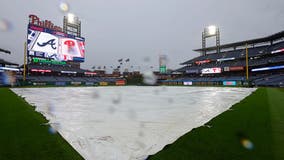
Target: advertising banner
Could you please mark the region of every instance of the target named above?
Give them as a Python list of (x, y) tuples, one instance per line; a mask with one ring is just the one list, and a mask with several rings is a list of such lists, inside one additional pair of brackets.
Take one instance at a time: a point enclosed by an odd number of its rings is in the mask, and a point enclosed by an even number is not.
[(235, 60), (235, 58), (233, 57), (229, 58), (225, 58), (217, 59), (218, 62), (226, 61)]
[(71, 85), (81, 85), (81, 82), (71, 82)]
[(244, 69), (244, 67), (242, 66), (235, 66), (233, 67), (224, 67), (224, 71), (243, 71)]
[(31, 69), (31, 72), (41, 72), (48, 73), (53, 72), (51, 70), (37, 69)]
[(94, 82), (85, 82), (85, 85), (90, 86), (94, 85)]
[(223, 85), (226, 86), (236, 86), (237, 84), (237, 82), (235, 81), (223, 81)]
[(85, 75), (97, 75), (97, 73), (95, 72), (84, 72)]
[(55, 82), (55, 85), (60, 86), (65, 86), (66, 84), (66, 82)]
[(182, 85), (191, 85), (189, 86), (193, 85), (192, 81), (186, 81), (182, 83), (184, 84)]
[(116, 84), (117, 86), (121, 86), (126, 84), (125, 80), (116, 80)]
[(244, 69), (245, 68), (241, 66), (238, 66), (234, 67), (229, 67), (229, 70), (232, 71), (243, 71)]
[(194, 62), (198, 65), (201, 65), (202, 64), (211, 62), (211, 60), (200, 60), (202, 61), (198, 61)]
[(199, 73), (199, 70), (197, 69), (189, 69), (185, 71), (187, 72), (185, 73), (190, 73), (188, 74), (193, 73)]
[(108, 84), (108, 82), (99, 82), (99, 85), (102, 86), (107, 86)]
[(214, 68), (205, 68), (201, 70), (201, 73), (204, 74), (212, 74), (221, 73), (221, 68), (216, 67)]

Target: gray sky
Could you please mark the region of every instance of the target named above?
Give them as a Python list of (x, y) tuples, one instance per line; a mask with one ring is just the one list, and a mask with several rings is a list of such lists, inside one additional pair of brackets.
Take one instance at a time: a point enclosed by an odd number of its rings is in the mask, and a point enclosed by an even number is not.
[[(178, 69), (180, 63), (199, 55), (191, 50), (201, 48), (201, 34), (204, 27), (213, 24), (219, 26), (221, 34), (221, 44), (266, 36), (280, 31), (284, 30), (284, 0), (194, 0), (99, 0), (66, 0), (70, 7), (69, 12), (73, 13), (81, 19), (82, 25), (82, 36), (86, 38), (86, 61), (82, 64), (82, 68), (90, 69), (93, 66), (118, 66), (117, 60), (121, 58), (130, 58), (130, 65), (137, 66), (146, 69), (152, 65), (156, 71), (158, 68), (158, 58), (160, 54), (164, 54), (169, 57), (168, 68)], [(50, 20), (56, 25), (62, 26), (64, 13), (59, 9), (60, 0), (1, 0), (0, 11), (0, 25), (4, 18), (9, 21), (12, 27), (5, 31), (0, 31), (1, 39), (0, 48), (11, 50), (12, 55), (7, 55), (0, 53), (0, 57), (19, 64), (23, 64), (23, 44), (26, 40), (27, 27), (29, 14), (36, 14), (42, 19)], [(214, 39), (209, 39), (209, 45), (214, 43)]]

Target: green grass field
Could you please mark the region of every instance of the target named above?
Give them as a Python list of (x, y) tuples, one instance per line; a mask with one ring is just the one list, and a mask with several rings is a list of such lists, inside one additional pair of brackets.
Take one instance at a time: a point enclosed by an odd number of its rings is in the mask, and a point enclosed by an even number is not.
[(275, 88), (260, 88), (250, 96), (243, 100), (239, 103), (234, 105), (231, 109), (223, 113), (206, 124), (209, 126), (203, 126), (195, 129), (181, 137), (176, 141), (174, 143), (167, 146), (161, 151), (149, 158), (151, 160), (240, 160), (284, 160), (284, 90)]
[(50, 133), (48, 125), (41, 125), (48, 122), (44, 117), (35, 111), (33, 107), (28, 104), (21, 98), (17, 96), (11, 91), (7, 88), (0, 88), (0, 127), (1, 125), (0, 134), (0, 160), (58, 160), (56, 159), (65, 160), (72, 160), (83, 159), (58, 133), (54, 134)]

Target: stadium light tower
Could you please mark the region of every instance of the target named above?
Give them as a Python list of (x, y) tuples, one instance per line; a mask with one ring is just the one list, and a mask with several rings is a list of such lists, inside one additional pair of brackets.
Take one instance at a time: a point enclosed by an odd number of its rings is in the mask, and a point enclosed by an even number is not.
[(209, 25), (211, 26), (206, 27), (202, 33), (202, 45), (203, 55), (206, 55), (206, 49), (205, 51), (206, 45), (206, 38), (214, 37), (215, 35), (216, 39), (216, 46), (217, 50), (216, 48), (217, 53), (220, 53), (220, 33), (219, 28), (214, 25)]
[(76, 36), (81, 37), (81, 22), (77, 16), (71, 13), (68, 13), (67, 16), (64, 16), (63, 23), (63, 32), (69, 34)]

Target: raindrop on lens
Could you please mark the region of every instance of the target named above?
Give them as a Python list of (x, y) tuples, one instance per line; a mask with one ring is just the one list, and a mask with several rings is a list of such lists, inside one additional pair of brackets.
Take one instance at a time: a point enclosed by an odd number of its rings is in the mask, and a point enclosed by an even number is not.
[(99, 94), (96, 90), (93, 94), (93, 98), (95, 99), (99, 98)]
[(52, 116), (55, 116), (55, 109), (54, 105), (50, 102), (47, 104), (47, 113)]
[(159, 90), (157, 89), (155, 89), (154, 92), (155, 95), (158, 95), (159, 94)]
[(142, 122), (140, 122), (140, 127), (143, 128), (145, 127), (145, 124)]
[(136, 141), (137, 145), (141, 148), (145, 148), (147, 146), (142, 142), (140, 141)]
[(143, 81), (145, 84), (152, 85), (156, 84), (157, 78), (156, 77), (152, 71), (148, 71), (144, 73), (143, 76)]
[(115, 104), (119, 104), (121, 102), (121, 98), (120, 94), (116, 95), (115, 95), (112, 100), (112, 103)]
[(128, 115), (129, 119), (133, 120), (136, 119), (136, 115), (137, 117), (136, 112), (132, 109), (131, 108), (128, 112)]
[(115, 107), (111, 106), (108, 108), (108, 112), (111, 114), (112, 114), (116, 111)]
[(68, 3), (64, 2), (60, 2), (59, 7), (62, 12), (68, 12), (69, 11), (69, 7)]
[(173, 102), (173, 98), (169, 98), (168, 101), (169, 104), (172, 104)]
[(4, 19), (0, 19), (0, 31), (4, 32), (11, 31), (12, 27), (12, 25), (8, 20)]
[(242, 146), (247, 149), (250, 150), (252, 150), (254, 147), (253, 143), (248, 139), (242, 139), (241, 142)]
[(148, 57), (144, 57), (143, 61), (146, 62), (150, 62), (150, 58)]
[(144, 132), (143, 131), (139, 131), (138, 134), (139, 137), (144, 137)]
[(50, 134), (56, 134), (57, 133), (56, 129), (54, 129), (51, 125), (48, 130)]

